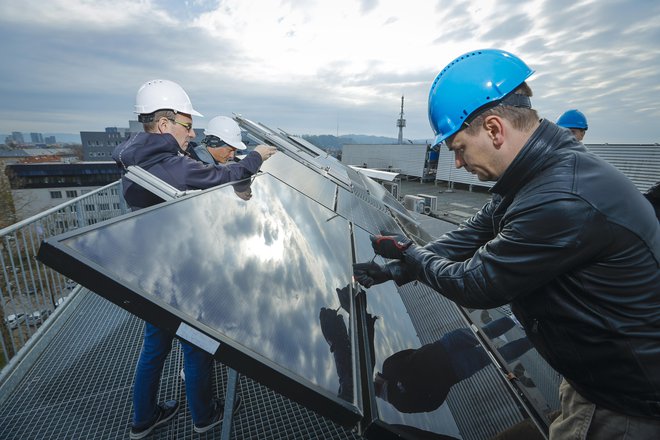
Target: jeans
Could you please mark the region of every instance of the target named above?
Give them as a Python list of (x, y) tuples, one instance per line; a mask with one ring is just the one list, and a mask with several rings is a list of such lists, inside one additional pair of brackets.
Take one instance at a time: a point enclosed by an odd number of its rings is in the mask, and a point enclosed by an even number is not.
[[(167, 355), (171, 351), (173, 336), (153, 325), (145, 322), (143, 346), (140, 355), (136, 370), (133, 392), (133, 426), (140, 428), (151, 424), (157, 415), (157, 397), (162, 372)], [(185, 385), (187, 401), (194, 424), (200, 426), (208, 424), (212, 420), (214, 407), (212, 399), (212, 375), (213, 359), (210, 354), (180, 340), (184, 356)]]
[[(475, 336), (469, 329), (463, 328), (445, 334), (439, 341), (450, 356), (453, 369), (459, 381), (468, 378), (491, 363), (490, 359), (486, 352), (481, 346)], [(524, 337), (508, 343), (499, 348), (499, 352), (506, 361), (510, 362), (529, 350), (532, 346), (528, 338)], [(487, 336), (492, 339), (503, 334), (516, 324), (508, 317), (503, 317), (487, 324), (482, 329)]]

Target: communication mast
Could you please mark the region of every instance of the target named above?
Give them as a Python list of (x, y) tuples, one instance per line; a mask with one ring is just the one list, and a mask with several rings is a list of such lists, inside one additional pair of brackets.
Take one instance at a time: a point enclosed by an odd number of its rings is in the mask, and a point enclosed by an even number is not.
[(401, 101), (401, 108), (400, 117), (397, 121), (397, 127), (399, 128), (398, 139), (398, 144), (403, 144), (403, 129), (406, 125), (406, 121), (404, 118), (404, 113), (403, 109), (404, 105), (404, 97), (402, 94)]

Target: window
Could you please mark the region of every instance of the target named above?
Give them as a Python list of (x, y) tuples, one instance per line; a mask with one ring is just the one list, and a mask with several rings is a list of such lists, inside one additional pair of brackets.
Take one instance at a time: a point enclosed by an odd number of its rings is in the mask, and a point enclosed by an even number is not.
[(60, 191), (50, 191), (50, 195), (52, 199), (61, 199), (62, 197), (62, 192)]
[(100, 203), (99, 205), (99, 209), (102, 210), (106, 210), (106, 211), (110, 209), (110, 207), (109, 203)]
[(95, 205), (88, 204), (86, 205), (85, 206), (85, 211), (90, 212), (95, 211), (96, 209)]
[(66, 193), (67, 198), (73, 198), (77, 197), (77, 190), (67, 190)]

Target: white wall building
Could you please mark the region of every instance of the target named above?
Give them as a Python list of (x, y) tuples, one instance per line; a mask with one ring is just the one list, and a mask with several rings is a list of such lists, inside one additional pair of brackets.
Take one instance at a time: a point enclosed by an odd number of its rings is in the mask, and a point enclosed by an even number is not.
[(345, 144), (342, 150), (342, 164), (396, 172), (408, 176), (422, 178), (425, 172), (425, 164), (427, 149), (426, 144)]
[[(620, 170), (632, 181), (641, 192), (647, 191), (652, 185), (660, 180), (660, 144), (584, 144), (589, 150)], [(455, 169), (454, 155), (444, 146), (440, 151), (436, 181), (442, 181), (491, 188), (495, 182), (480, 182), (476, 176), (462, 169)]]

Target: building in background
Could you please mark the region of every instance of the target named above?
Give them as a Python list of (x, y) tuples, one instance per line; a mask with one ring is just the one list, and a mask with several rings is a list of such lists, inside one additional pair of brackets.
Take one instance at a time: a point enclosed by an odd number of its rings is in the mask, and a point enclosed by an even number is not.
[[(139, 133), (143, 131), (143, 127), (142, 123), (133, 120), (129, 120), (129, 128), (108, 127), (102, 132), (97, 132), (81, 131), (80, 134), (82, 144), (84, 161), (108, 161), (112, 160), (112, 152), (116, 146), (135, 133)], [(195, 131), (197, 135), (194, 141), (199, 143), (203, 138), (203, 130), (197, 128)]]
[[(599, 156), (618, 169), (631, 180), (640, 191), (644, 192), (660, 179), (660, 144), (585, 144), (588, 150)], [(446, 182), (450, 188), (457, 183), (471, 187), (491, 188), (495, 182), (487, 182), (479, 181), (476, 175), (467, 172), (464, 168), (456, 169), (453, 153), (442, 147), (439, 152), (439, 160), (437, 169), (436, 180)]]
[(31, 143), (36, 144), (44, 144), (44, 138), (42, 134), (43, 133), (39, 133), (33, 132), (31, 134), (30, 132)]
[(128, 128), (107, 127), (104, 132), (91, 132), (81, 131), (80, 134), (83, 150), (83, 161), (111, 161), (112, 152), (116, 146), (123, 142), (131, 134)]
[(11, 133), (11, 139), (16, 143), (20, 145), (24, 144), (25, 142), (23, 136), (24, 135), (20, 132), (15, 132), (17, 131)]
[[(7, 164), (5, 170), (10, 186), (18, 221), (37, 214), (66, 201), (80, 196), (95, 189), (116, 181), (120, 178), (120, 171), (114, 162), (85, 162), (69, 163), (59, 162), (37, 163), (21, 163)], [(98, 208), (98, 218), (109, 218), (106, 211), (119, 210), (116, 200)]]
[(341, 162), (344, 164), (385, 171), (396, 172), (409, 178), (419, 179), (423, 181), (434, 181), (437, 162), (431, 162), (429, 145), (425, 144), (345, 144), (342, 149), (342, 155)]

